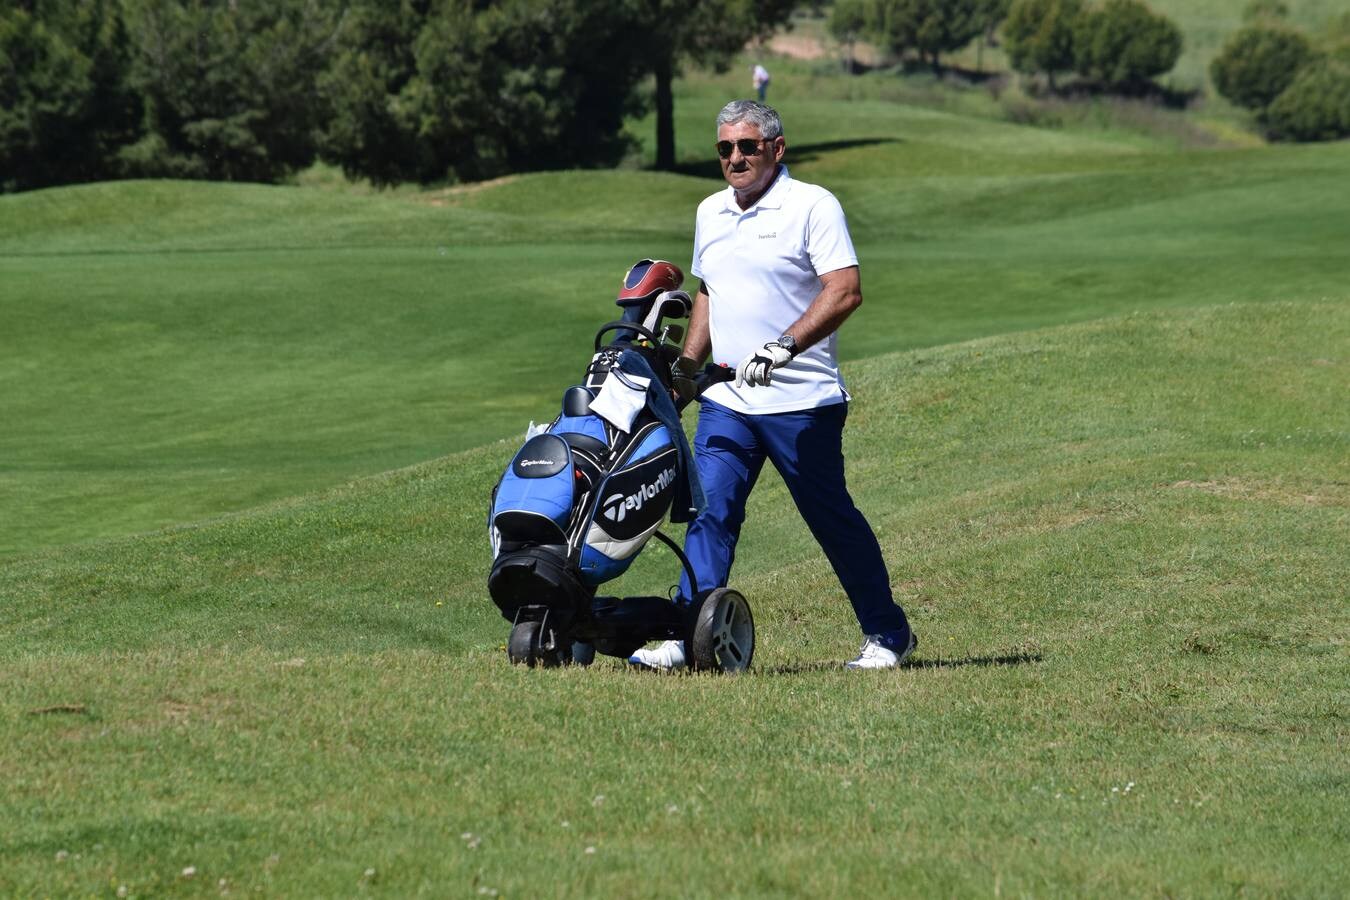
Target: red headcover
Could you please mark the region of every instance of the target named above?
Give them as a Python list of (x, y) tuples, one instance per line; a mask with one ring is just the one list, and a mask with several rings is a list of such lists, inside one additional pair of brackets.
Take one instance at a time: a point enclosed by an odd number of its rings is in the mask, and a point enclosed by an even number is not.
[(672, 291), (678, 289), (683, 282), (684, 276), (679, 267), (667, 261), (644, 259), (636, 263), (627, 273), (617, 299), (620, 305), (636, 304), (652, 299), (663, 291)]

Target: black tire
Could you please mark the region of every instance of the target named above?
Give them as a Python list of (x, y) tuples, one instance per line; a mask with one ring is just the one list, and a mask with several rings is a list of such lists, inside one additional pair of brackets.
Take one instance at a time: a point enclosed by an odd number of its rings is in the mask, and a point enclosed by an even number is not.
[[(540, 622), (528, 619), (513, 626), (508, 644), (508, 657), (513, 664), (524, 664), (530, 667), (540, 665), (546, 668), (557, 667), (570, 660), (572, 651), (571, 642), (559, 640), (558, 635), (552, 631), (545, 632)], [(565, 643), (565, 651), (561, 649)]]
[(596, 653), (596, 648), (594, 644), (580, 641), (574, 641), (571, 646), (571, 659), (574, 664), (584, 667), (591, 665), (594, 661)]
[(755, 644), (754, 624), (749, 604), (739, 592), (729, 588), (719, 588), (709, 593), (700, 605), (696, 614), (689, 644), (691, 665), (697, 670), (733, 673), (748, 669), (752, 662)]
[(541, 628), (541, 623), (534, 621), (524, 621), (515, 625), (511, 631), (508, 646), (508, 657), (513, 665), (525, 664), (530, 667), (534, 667), (538, 661), (539, 636)]

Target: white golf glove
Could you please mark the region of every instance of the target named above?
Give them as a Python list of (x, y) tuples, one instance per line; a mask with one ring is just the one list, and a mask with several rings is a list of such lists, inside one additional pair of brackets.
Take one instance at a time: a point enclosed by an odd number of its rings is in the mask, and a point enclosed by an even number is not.
[(763, 385), (769, 385), (772, 380), (772, 371), (788, 364), (794, 355), (776, 341), (771, 341), (758, 350), (747, 356), (736, 368), (735, 387)]

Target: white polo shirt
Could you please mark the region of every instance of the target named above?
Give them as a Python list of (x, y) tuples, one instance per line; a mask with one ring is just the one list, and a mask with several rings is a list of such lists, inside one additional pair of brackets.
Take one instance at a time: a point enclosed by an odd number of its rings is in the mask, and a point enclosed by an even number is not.
[[(858, 264), (842, 208), (834, 196), (822, 187), (791, 179), (786, 166), (782, 165), (770, 189), (749, 209), (741, 211), (730, 186), (704, 200), (698, 207), (692, 274), (701, 279), (708, 294), (712, 360), (734, 367), (746, 356), (781, 336), (799, 319), (822, 289), (820, 275)], [(736, 388), (733, 383), (715, 385), (704, 394), (708, 399), (745, 414), (799, 411), (848, 400), (836, 358), (837, 334), (832, 334), (799, 354), (786, 366), (773, 371), (771, 385)]]

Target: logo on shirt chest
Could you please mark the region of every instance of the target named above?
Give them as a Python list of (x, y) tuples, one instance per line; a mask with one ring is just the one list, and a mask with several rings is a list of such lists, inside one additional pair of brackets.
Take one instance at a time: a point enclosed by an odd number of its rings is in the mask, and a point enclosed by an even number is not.
[(758, 236), (759, 240), (774, 239), (778, 237), (777, 232), (760, 233)]

